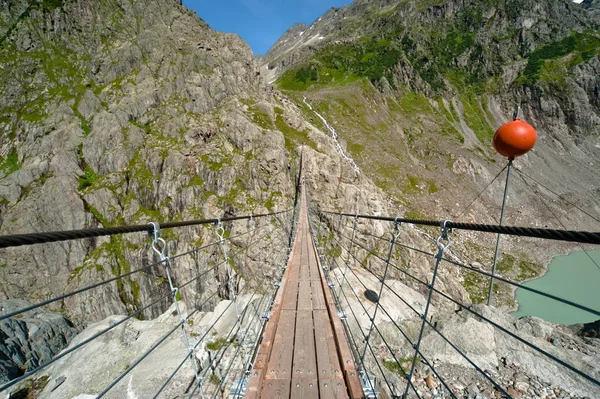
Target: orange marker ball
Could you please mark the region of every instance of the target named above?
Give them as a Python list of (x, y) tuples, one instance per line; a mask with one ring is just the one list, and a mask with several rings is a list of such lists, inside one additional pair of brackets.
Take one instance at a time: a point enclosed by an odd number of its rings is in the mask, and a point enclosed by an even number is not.
[(511, 160), (528, 152), (533, 148), (537, 139), (537, 134), (535, 129), (531, 125), (517, 118), (513, 121), (506, 123), (497, 130), (493, 139), (493, 145), (497, 152)]

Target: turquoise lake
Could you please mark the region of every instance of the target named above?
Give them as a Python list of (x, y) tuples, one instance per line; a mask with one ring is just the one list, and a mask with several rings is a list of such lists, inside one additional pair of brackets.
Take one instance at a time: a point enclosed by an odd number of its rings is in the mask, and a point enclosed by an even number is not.
[[(596, 310), (600, 311), (600, 270), (582, 250), (568, 255), (555, 257), (550, 264), (547, 273), (540, 278), (526, 282), (522, 285), (532, 288), (566, 299)], [(518, 288), (515, 294), (520, 308), (511, 315), (516, 318), (528, 315), (533, 315), (554, 323), (563, 324), (587, 323), (600, 319), (600, 317), (590, 313), (522, 289)], [(600, 250), (586, 251), (596, 263), (600, 265)]]

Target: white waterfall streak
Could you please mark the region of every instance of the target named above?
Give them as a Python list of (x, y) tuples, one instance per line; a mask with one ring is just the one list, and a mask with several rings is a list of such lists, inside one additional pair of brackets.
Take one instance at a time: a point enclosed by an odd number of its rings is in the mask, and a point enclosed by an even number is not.
[(360, 173), (360, 169), (356, 164), (353, 159), (346, 155), (340, 144), (338, 139), (338, 135), (334, 128), (332, 127), (322, 115), (315, 110), (313, 108), (307, 101), (307, 97), (304, 97), (303, 101), (309, 108), (313, 112), (318, 116), (325, 125), (330, 132), (331, 132), (332, 138), (342, 158), (350, 162), (356, 172)]

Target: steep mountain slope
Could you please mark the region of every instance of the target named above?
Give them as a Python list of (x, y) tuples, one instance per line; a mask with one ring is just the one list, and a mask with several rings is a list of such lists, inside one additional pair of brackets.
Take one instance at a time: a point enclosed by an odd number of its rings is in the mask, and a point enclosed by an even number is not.
[[(322, 141), (323, 160), (338, 163), (326, 154), (331, 144), (323, 133), (306, 125), (296, 108), (262, 83), (250, 49), (237, 35), (213, 32), (202, 20), (175, 0), (146, 1), (88, 0), (35, 0), (1, 3), (0, 58), (0, 177), (0, 234), (10, 234), (191, 219), (287, 209), (291, 206), (297, 167), (296, 146), (312, 135), (312, 141)], [(137, 268), (153, 256), (147, 239), (141, 234), (4, 250), (0, 264), (0, 292), (7, 298), (28, 299), (34, 303)], [(115, 314), (131, 313), (169, 289), (161, 269), (125, 278), (114, 287), (106, 286), (66, 300), (58, 305), (78, 326)], [(173, 253), (186, 251), (213, 237), (214, 231), (186, 228), (167, 233)], [(174, 272), (176, 281), (188, 281), (198, 266), (191, 261), (184, 261)], [(188, 304), (200, 301), (203, 289), (199, 281)], [(165, 308), (150, 308), (144, 317), (160, 315)], [(354, 178), (352, 184), (370, 184), (363, 178)], [(321, 194), (328, 197), (328, 187)]]
[[(304, 114), (324, 130), (308, 103), (332, 125), (356, 163), (409, 215), (436, 218), (455, 218), (492, 223), (498, 221), (504, 175), (467, 209), (468, 205), (506, 165), (506, 160), (495, 153), (491, 145), (494, 130), (510, 119), (518, 104), (523, 108), (522, 117), (537, 128), (539, 139), (533, 152), (516, 160), (515, 165), (530, 177), (523, 180), (518, 173), (513, 175), (505, 223), (510, 224), (598, 230), (599, 224), (572, 206), (577, 205), (593, 215), (600, 215), (600, 179), (596, 172), (600, 155), (600, 21), (592, 10), (597, 9), (598, 1), (587, 1), (584, 7), (566, 0), (530, 1), (357, 1), (349, 6), (331, 10), (308, 27), (294, 25), (268, 53), (261, 68), (262, 74), (303, 108)], [(549, 254), (568, 251), (561, 245), (540, 249), (530, 243), (516, 245), (509, 239), (502, 245), (503, 252), (527, 259), (519, 253), (531, 252), (537, 262), (545, 262)], [(487, 243), (473, 241), (466, 243), (465, 252), (488, 263), (493, 252), (478, 250)], [(560, 197), (541, 187), (536, 181), (558, 193)], [(482, 292), (473, 292), (479, 299)]]
[[(597, 203), (578, 194), (577, 189), (598, 190), (596, 136), (598, 99), (598, 55), (589, 15), (567, 3), (517, 4), (417, 2), (359, 1), (347, 8), (331, 11), (311, 27), (295, 26), (267, 57), (282, 75), (279, 84), (288, 97), (266, 85), (247, 45), (234, 35), (215, 32), (176, 0), (0, 0), (0, 165), (0, 234), (69, 229), (209, 217), (284, 209), (291, 205), (300, 143), (305, 143), (306, 177), (313, 206), (323, 209), (390, 215), (420, 211), (432, 216), (455, 214), (502, 168), (485, 141), (518, 101), (532, 100), (525, 117), (541, 124), (542, 141), (533, 153), (517, 164), (550, 185), (541, 165), (558, 170), (551, 187), (593, 212)], [(0, 292), (7, 298), (29, 298), (33, 303), (126, 272), (152, 259), (148, 240), (141, 234), (3, 250), (0, 262)], [(98, 392), (177, 322), (172, 309), (156, 306), (143, 314), (152, 321), (131, 321), (37, 375), (48, 383), (42, 397), (71, 397)], [(71, 346), (122, 318), (169, 290), (162, 269), (133, 276), (118, 284), (64, 300), (57, 307), (81, 328), (108, 316), (78, 336)], [(471, 58), (476, 42), (492, 43), (483, 29), (460, 30), (470, 8), (492, 15), (492, 10), (517, 11), (546, 27), (533, 35), (525, 28), (497, 65), (487, 59), (496, 55), (482, 46), (481, 58)], [(555, 372), (551, 379), (530, 353), (498, 336), (487, 341), (485, 360), (498, 367), (507, 385), (516, 376), (549, 389), (556, 386), (571, 388), (570, 380)], [(117, 397), (152, 394), (179, 360), (174, 354), (186, 350), (175, 335), (112, 393)], [(482, 308), (508, 328), (517, 329), (528, 339), (533, 335), (553, 351), (567, 351), (560, 344), (573, 339), (553, 326), (526, 319), (517, 326), (503, 310)], [(491, 337), (479, 321), (454, 312), (452, 303), (434, 298), (435, 318), (451, 335)], [(436, 287), (464, 303), (480, 301), (486, 285), (447, 269), (439, 273)], [(511, 194), (510, 222), (522, 224), (550, 219), (550, 213), (528, 193)], [(215, 231), (186, 228), (165, 234), (173, 253), (186, 251), (208, 241)], [(393, 260), (410, 268), (411, 274), (425, 281), (431, 277), (433, 258), (400, 250)], [(568, 357), (597, 373), (597, 350), (575, 338)], [(218, 249), (193, 261), (181, 260), (173, 271), (176, 283), (189, 280), (201, 265), (219, 256)], [(187, 326), (197, 336), (209, 332), (208, 319), (217, 318), (215, 304), (230, 293), (223, 292)], [(475, 220), (491, 221), (497, 212), (499, 186), (467, 216)], [(403, 244), (430, 249), (433, 231), (403, 226)], [(482, 253), (480, 237), (463, 234), (453, 245), (451, 257)], [(555, 62), (570, 69), (562, 76), (569, 95), (553, 90), (545, 69)], [(393, 271), (389, 275), (411, 296), (422, 299), (427, 289)], [(219, 283), (207, 278), (183, 298), (189, 309), (197, 309), (207, 286)], [(563, 201), (554, 208), (565, 222), (584, 228), (589, 225)], [(537, 81), (512, 85), (531, 60), (541, 65)], [(538, 273), (540, 266), (517, 254), (505, 274), (519, 276), (522, 264)], [(469, 372), (452, 354), (442, 353), (438, 360), (450, 373)], [(186, 364), (169, 395), (179, 395), (194, 377)], [(361, 221), (359, 228), (379, 236), (389, 231), (389, 224)], [(539, 260), (572, 247), (539, 248), (532, 256)], [(410, 314), (398, 319), (411, 331), (416, 332), (418, 318)], [(558, 39), (561, 57), (537, 48)], [(525, 243), (506, 240), (505, 252), (526, 251)], [(389, 244), (370, 236), (361, 244), (379, 250)], [(498, 12), (495, 20), (501, 32), (515, 24)], [(383, 267), (364, 251), (355, 253), (374, 269)], [(564, 25), (552, 21), (564, 11), (547, 5), (563, 4), (567, 12)], [(88, 379), (109, 363), (115, 366), (89, 385)], [(426, 335), (435, 353), (443, 352), (432, 331)], [(526, 26), (533, 23), (517, 12), (513, 18)], [(469, 384), (479, 385), (484, 377), (467, 375)], [(473, 342), (468, 354), (480, 354), (479, 342)], [(339, 143), (330, 136), (332, 126), (340, 133)], [(571, 392), (587, 395), (588, 387), (576, 387)], [(582, 32), (569, 41), (571, 27)], [(287, 242), (275, 242), (274, 247), (285, 250)], [(505, 291), (501, 305), (512, 305)], [(518, 353), (508, 363), (503, 353)], [(528, 48), (519, 52), (521, 35)], [(445, 45), (432, 57), (434, 44)], [(516, 189), (527, 190), (525, 184), (516, 180)], [(396, 201), (392, 207), (381, 188)], [(385, 354), (383, 342), (372, 341)], [(411, 349), (398, 340), (397, 349)], [(577, 161), (562, 159), (561, 151)]]

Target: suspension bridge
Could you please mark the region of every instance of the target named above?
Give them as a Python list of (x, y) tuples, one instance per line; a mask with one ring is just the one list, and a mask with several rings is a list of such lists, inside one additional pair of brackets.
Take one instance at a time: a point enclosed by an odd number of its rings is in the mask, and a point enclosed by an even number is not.
[[(523, 285), (494, 272), (485, 271), (447, 256), (453, 238), (460, 230), (600, 245), (600, 233), (453, 222), (331, 212), (321, 209), (310, 201), (301, 168), (298, 176), (295, 205), (286, 211), (267, 214), (95, 229), (0, 236), (0, 248), (40, 244), (121, 234), (148, 233), (156, 261), (120, 275), (0, 316), (0, 322), (104, 286), (118, 288), (116, 283), (149, 273), (164, 276), (169, 291), (84, 340), (68, 347), (48, 361), (26, 370), (0, 387), (0, 392), (11, 398), (27, 393), (26, 381), (40, 377), (51, 364), (60, 364), (86, 345), (154, 307), (164, 310), (171, 306), (178, 320), (174, 327), (129, 363), (125, 370), (114, 370), (103, 390), (89, 393), (94, 397), (127, 398), (126, 377), (152, 358), (152, 353), (177, 333), (184, 345), (178, 366), (168, 370), (156, 363), (157, 375), (164, 379), (155, 391), (144, 393), (142, 397), (221, 398), (285, 398), (461, 398), (467, 396), (464, 390), (424, 347), (424, 332), (434, 333), (461, 358), (467, 368), (480, 376), (480, 391), (499, 397), (519, 399), (524, 394), (483, 367), (433, 321), (433, 301), (445, 301), (514, 341), (559, 371), (566, 381), (573, 381), (600, 397), (600, 371), (592, 359), (575, 365), (546, 343), (523, 338), (516, 329), (503, 325), (487, 314), (453, 297), (438, 283), (443, 267), (461, 269), (501, 283), (520, 288), (587, 312), (600, 319), (600, 311)], [(161, 237), (162, 229), (215, 229), (216, 241), (179, 254), (169, 254), (169, 241)], [(408, 225), (439, 229), (429, 248), (418, 248), (402, 241), (402, 234)], [(430, 261), (430, 271), (425, 279), (399, 264), (399, 249), (417, 254)], [(179, 263), (187, 257), (197, 257), (202, 253), (209, 253), (206, 264), (196, 263), (195, 276), (184, 282), (176, 272)], [(408, 330), (389, 305), (391, 299), (399, 302), (418, 322), (417, 329)], [(410, 300), (396, 282), (400, 278), (409, 281), (423, 293), (422, 301)], [(200, 328), (191, 322), (196, 315), (213, 311), (213, 317)], [(229, 318), (230, 322), (218, 341), (214, 341), (216, 326)], [(182, 388), (172, 383), (183, 373), (189, 382)], [(373, 224), (389, 225), (387, 234), (377, 234)], [(249, 257), (254, 259), (254, 268), (246, 262)], [(365, 296), (371, 301), (372, 306), (365, 306)], [(226, 303), (217, 314), (215, 306)], [(183, 309), (187, 297), (190, 311)], [(198, 355), (202, 348), (208, 360)], [(382, 320), (388, 324), (382, 331)]]

